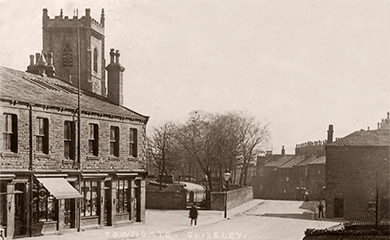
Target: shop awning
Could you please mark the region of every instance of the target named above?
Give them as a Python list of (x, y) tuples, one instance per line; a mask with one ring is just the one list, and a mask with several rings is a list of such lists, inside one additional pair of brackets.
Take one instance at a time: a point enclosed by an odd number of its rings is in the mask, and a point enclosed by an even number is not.
[(116, 173), (116, 176), (120, 178), (134, 178), (139, 175), (136, 173), (127, 173), (121, 172), (123, 173)]
[(37, 178), (38, 181), (43, 184), (43, 185), (52, 195), (58, 199), (82, 198), (83, 197), (66, 179), (62, 178)]

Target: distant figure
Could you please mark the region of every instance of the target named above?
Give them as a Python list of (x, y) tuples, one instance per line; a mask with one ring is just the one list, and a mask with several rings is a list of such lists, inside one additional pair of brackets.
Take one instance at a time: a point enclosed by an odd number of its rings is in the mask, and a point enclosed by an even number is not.
[(324, 206), (321, 201), (320, 201), (318, 205), (318, 218), (321, 218), (321, 215), (323, 219), (324, 217), (324, 212), (323, 214)]
[(189, 218), (191, 218), (191, 227), (193, 222), (193, 220), (196, 226), (197, 224), (198, 211), (197, 209), (195, 205), (195, 203), (191, 208), (189, 214)]
[(304, 195), (304, 201), (309, 201), (309, 195), (307, 190)]

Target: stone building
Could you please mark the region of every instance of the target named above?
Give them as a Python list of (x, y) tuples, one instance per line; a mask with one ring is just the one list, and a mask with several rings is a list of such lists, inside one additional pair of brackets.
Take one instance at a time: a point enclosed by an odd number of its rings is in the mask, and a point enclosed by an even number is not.
[(386, 125), (389, 121), (389, 114), (386, 120), (382, 120), (382, 124), (378, 124), (378, 130), (363, 130), (357, 131), (326, 146), (326, 216), (329, 218), (342, 218), (348, 220), (371, 221), (375, 221), (375, 212), (377, 189), (378, 191), (378, 201), (379, 219), (390, 219), (390, 214), (389, 210), (390, 170), (390, 130)]
[(256, 175), (252, 183), (254, 198), (271, 199), (296, 200), (303, 200), (306, 192), (309, 194), (309, 200), (323, 200), (325, 197), (325, 169), (326, 157), (324, 156), (325, 143), (329, 143), (333, 141), (333, 125), (329, 125), (327, 140), (297, 144), (294, 155), (285, 154), (284, 146), (282, 147), (281, 154), (274, 154), (268, 151), (265, 156), (259, 156), (257, 160)]
[[(120, 64), (119, 51), (111, 50), (107, 81), (108, 95), (106, 95), (103, 51), (104, 47), (104, 15), (100, 24), (90, 18), (88, 8), (84, 17), (70, 19), (60, 16), (50, 20), (47, 15), (47, 10), (43, 10), (44, 50), (51, 51), (57, 54), (47, 52), (30, 56), (30, 63), (26, 72), (0, 67), (0, 123), (2, 134), (0, 138), (0, 224), (6, 230), (7, 240), (17, 237), (56, 233), (125, 224), (145, 220), (145, 145), (147, 117), (123, 106), (123, 68)], [(81, 43), (89, 42), (81, 48), (81, 83), (82, 89), (78, 95), (76, 68), (78, 64), (75, 29), (81, 28)], [(95, 57), (90, 57), (90, 49), (97, 49), (97, 72), (95, 66)], [(80, 98), (80, 121), (78, 121), (78, 98)], [(68, 27), (64, 33), (59, 29), (64, 26)], [(73, 24), (79, 20), (81, 25)]]

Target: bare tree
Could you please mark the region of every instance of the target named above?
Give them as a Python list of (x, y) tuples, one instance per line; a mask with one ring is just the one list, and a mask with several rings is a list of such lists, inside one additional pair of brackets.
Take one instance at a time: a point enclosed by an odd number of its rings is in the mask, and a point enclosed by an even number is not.
[(206, 176), (207, 176), (209, 188), (212, 192), (212, 170), (218, 157), (218, 146), (215, 133), (212, 129), (212, 115), (199, 111), (195, 111), (190, 114), (189, 122), (180, 126), (177, 132), (177, 140), (190, 155), (192, 158), (198, 165)]
[(241, 158), (241, 170), (239, 182), (239, 186), (245, 186), (247, 185), (246, 181), (248, 176), (248, 171), (251, 160), (256, 159), (256, 157), (262, 150), (262, 144), (268, 140), (270, 134), (269, 133), (267, 125), (256, 122), (254, 117), (239, 116), (239, 124), (237, 130), (239, 140), (238, 153)]
[(161, 126), (153, 129), (151, 136), (147, 141), (148, 141), (147, 155), (150, 160), (151, 164), (159, 170), (160, 180), (160, 191), (162, 188), (162, 179), (161, 179), (164, 174), (169, 175), (171, 174), (178, 160), (178, 143), (175, 137), (175, 130), (176, 128), (174, 124), (169, 122)]

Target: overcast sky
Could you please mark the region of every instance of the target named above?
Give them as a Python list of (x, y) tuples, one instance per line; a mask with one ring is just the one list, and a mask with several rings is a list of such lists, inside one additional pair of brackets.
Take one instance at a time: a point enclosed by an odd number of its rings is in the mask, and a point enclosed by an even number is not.
[(105, 8), (106, 20), (105, 25), (106, 59), (108, 63), (110, 47), (121, 51), (121, 63), (126, 69), (124, 73), (124, 102), (126, 106), (142, 114), (150, 116), (148, 130), (169, 120), (183, 122), (191, 110), (201, 110), (218, 113), (241, 111), (269, 125), (273, 151), (279, 153), (283, 144), (289, 154), (294, 152), (295, 144), (326, 139), (328, 125), (333, 123), (336, 137), (343, 137), (359, 129), (376, 129), (377, 125), (390, 109), (390, 1), (292, 0), (279, 1), (275, 0), (175, 0), (153, 1), (144, 0), (66, 1), (40, 1), (0, 0), (0, 45), (0, 65), (25, 71), (29, 62), (29, 55), (42, 50), (42, 9), (47, 7), (50, 18), (59, 15), (61, 7), (66, 15), (73, 17), (73, 10), (78, 8), (80, 17), (85, 15), (85, 8), (91, 8), (91, 16), (99, 21), (101, 9)]

